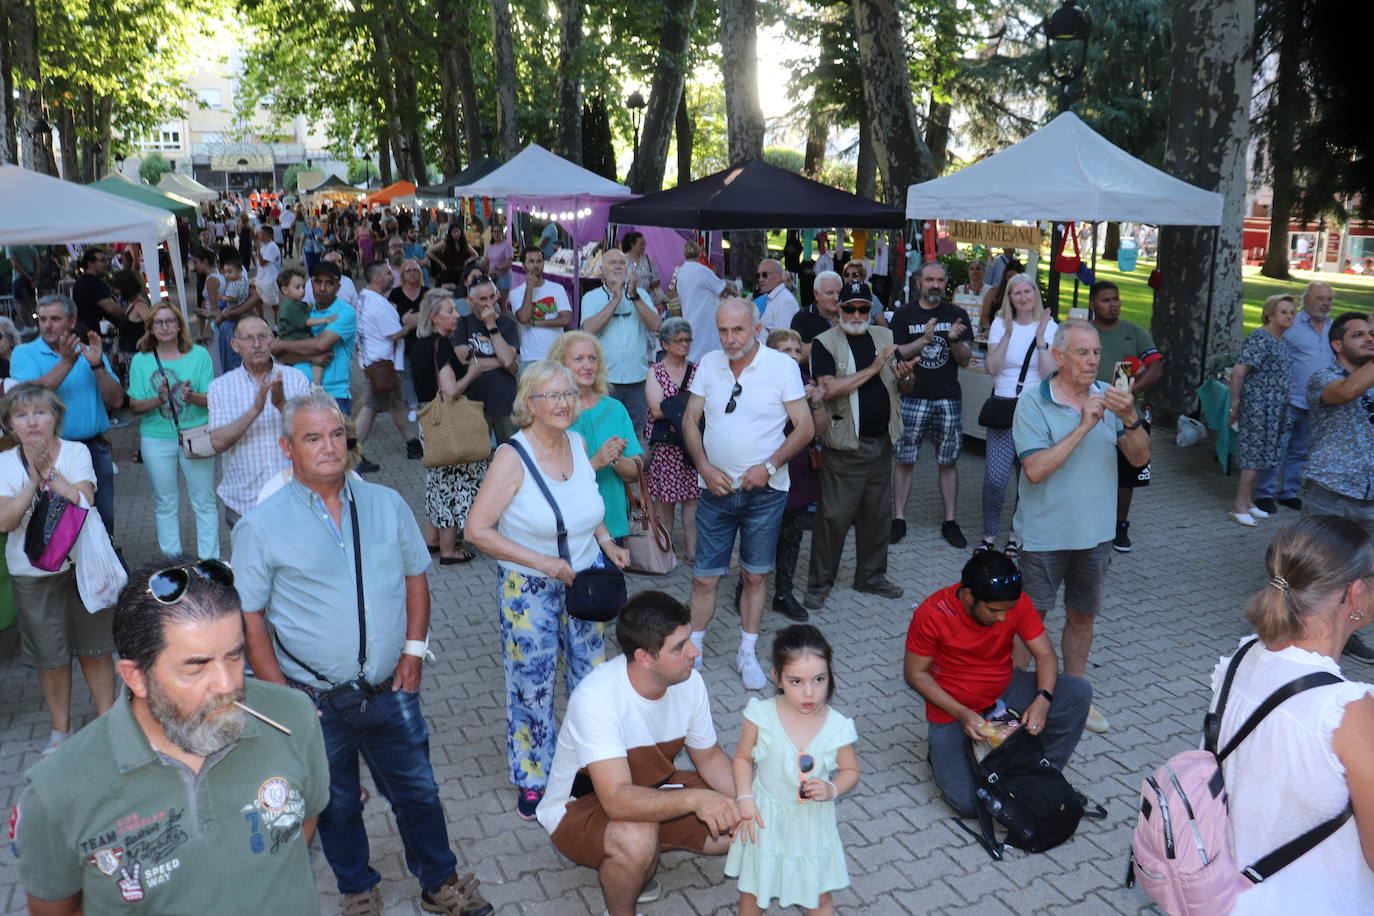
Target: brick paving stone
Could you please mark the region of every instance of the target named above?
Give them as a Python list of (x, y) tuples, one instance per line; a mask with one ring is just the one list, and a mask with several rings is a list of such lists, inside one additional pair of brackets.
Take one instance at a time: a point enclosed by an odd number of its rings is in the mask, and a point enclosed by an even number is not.
[[(928, 772), (922, 702), (901, 680), (903, 642), (912, 604), (956, 579), (968, 552), (953, 550), (939, 536), (940, 509), (933, 462), (917, 464), (906, 539), (890, 551), (890, 576), (907, 590), (902, 600), (882, 600), (838, 586), (814, 619), (836, 649), (837, 708), (856, 719), (863, 777), (838, 810), (853, 886), (834, 895), (840, 911), (870, 914), (1012, 913), (1094, 916), (1156, 912), (1142, 892), (1121, 888), (1140, 779), (1166, 755), (1195, 744), (1207, 701), (1211, 667), (1246, 631), (1241, 612), (1249, 595), (1263, 584), (1263, 552), (1275, 529), (1297, 517), (1287, 509), (1255, 529), (1241, 529), (1224, 516), (1236, 480), (1220, 474), (1207, 446), (1181, 451), (1163, 429), (1153, 438), (1155, 478), (1135, 499), (1132, 516), (1133, 553), (1113, 556), (1090, 672), (1098, 706), (1113, 724), (1105, 736), (1086, 733), (1067, 772), (1072, 783), (1109, 810), (1106, 821), (1086, 821), (1072, 841), (1041, 856), (1010, 850), (1004, 862), (992, 862), (971, 838), (954, 827)], [(594, 872), (573, 865), (554, 850), (540, 826), (517, 819), (505, 764), (504, 699), (493, 564), (482, 557), (468, 565), (432, 568), (433, 640), (439, 659), (425, 670), (424, 707), (431, 726), (432, 757), (461, 867), (476, 872), (499, 913), (600, 915), (602, 904)], [(13, 805), (48, 733), (35, 677), (19, 663), (17, 630), (10, 628), (0, 639), (0, 804)], [(664, 897), (642, 908), (647, 916), (730, 913), (739, 901), (734, 883), (722, 876), (723, 860), (665, 854), (658, 869)], [(724, 578), (706, 645), (705, 674), (722, 745), (732, 751), (747, 693), (731, 668), (739, 619), (729, 606), (735, 580)], [(151, 562), (156, 555), (150, 492), (143, 469), (129, 460), (137, 434), (121, 429), (112, 434), (120, 467), (115, 493), (120, 544), (133, 567)], [(367, 777), (373, 796), (365, 817), (388, 916), (421, 913), (394, 820)], [(404, 458), (403, 445), (390, 424), (377, 423), (366, 451), (383, 469), (370, 479), (398, 489), (417, 512), (422, 511), (422, 467)], [(961, 457), (960, 519), (967, 532), (977, 530), (983, 459), (974, 446)], [(24, 911), (13, 855), (0, 849), (0, 913)], [(630, 588), (658, 588), (686, 600), (691, 572), (682, 565), (667, 577), (631, 576)], [(325, 914), (338, 908), (332, 875), (317, 848), (312, 858)], [(72, 702), (77, 723), (94, 715), (85, 686), (77, 677)], [(771, 636), (789, 621), (766, 613), (759, 657), (766, 663)], [(1343, 658), (1347, 672), (1364, 681), (1374, 676), (1372, 667)], [(1057, 645), (1064, 613), (1058, 607), (1047, 617), (1050, 637)], [(853, 546), (845, 554), (837, 583), (852, 580)], [(190, 544), (193, 520), (183, 499), (182, 536)]]

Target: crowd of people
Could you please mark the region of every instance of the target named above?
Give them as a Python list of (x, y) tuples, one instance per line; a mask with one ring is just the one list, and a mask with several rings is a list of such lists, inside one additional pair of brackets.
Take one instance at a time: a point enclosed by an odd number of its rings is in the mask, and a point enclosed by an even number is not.
[[(803, 309), (793, 275), (771, 257), (758, 264), (754, 300), (720, 279), (692, 240), (665, 287), (637, 232), (601, 254), (601, 285), (578, 296), (549, 273), (557, 230), (518, 251), (499, 218), (473, 236), (458, 220), (436, 224), (425, 248), (412, 214), (337, 208), (322, 216), (263, 196), (248, 254), (229, 230), (253, 218), (214, 211), (193, 258), (199, 289), (194, 310), (105, 283), (111, 252), (89, 246), (74, 294), (38, 297), (38, 337), (12, 347), (0, 422), (17, 444), (0, 455), (0, 526), (26, 663), (36, 666), (52, 730), (20, 803), (15, 845), (33, 913), (97, 912), (145, 899), (170, 912), (231, 881), (245, 907), (314, 911), (307, 847), (317, 835), (348, 916), (381, 913), (381, 873), (370, 863), (359, 758), (393, 811), (424, 911), (481, 916), (493, 910), (452, 844), (419, 696), (429, 652), (431, 568), (493, 560), (506, 700), (506, 759), (518, 817), (539, 822), (562, 855), (597, 872), (608, 916), (627, 916), (662, 892), (652, 875), (665, 849), (723, 856), (746, 915), (780, 904), (829, 914), (849, 878), (834, 803), (860, 783), (856, 723), (834, 708), (833, 647), (810, 619), (840, 586), (841, 554), (854, 529), (853, 591), (894, 602), (906, 594), (889, 570), (889, 546), (904, 539), (915, 464), (927, 434), (934, 440), (943, 540), (968, 551), (958, 518), (958, 466), (967, 422), (958, 372), (982, 346), (994, 393), (978, 416), (988, 433), (981, 530), (957, 581), (913, 601), (902, 675), (926, 706), (928, 765), (944, 801), (961, 817), (978, 810), (967, 746), (987, 741), (987, 722), (1011, 709), (1056, 770), (1068, 765), (1084, 729), (1108, 731), (1087, 672), (1112, 553), (1128, 552), (1132, 493), (1151, 481), (1148, 391), (1165, 367), (1146, 330), (1122, 318), (1119, 289), (1105, 281), (1090, 288), (1091, 318), (1055, 321), (1011, 254), (975, 268), (957, 293), (940, 262), (921, 264), (889, 314), (861, 258), (815, 274)], [(1374, 425), (1374, 342), (1369, 317), (1349, 312), (1329, 321), (1330, 287), (1312, 284), (1295, 321), (1292, 297), (1273, 297), (1231, 376), (1242, 472), (1231, 519), (1248, 526), (1288, 505), (1304, 515), (1269, 547), (1270, 581), (1249, 612), (1265, 649), (1243, 670), (1226, 723), (1304, 665), (1333, 670), (1342, 651), (1373, 658), (1354, 632), (1374, 613)], [(1314, 914), (1374, 898), (1370, 688), (1346, 681), (1305, 715), (1226, 765), (1239, 819), (1253, 817), (1272, 787), (1243, 762), (1280, 746), (1296, 769), (1325, 759), (1331, 772), (1296, 819), (1325, 811), (1347, 787), (1355, 814), (1320, 857), (1284, 873), (1286, 886), (1324, 885), (1305, 902)], [(56, 534), (32, 523), (34, 506), (59, 501), (94, 510), (118, 546), (109, 425), (126, 411), (140, 424), (136, 460), (149, 476), (159, 562), (132, 575), (114, 607), (87, 612), (70, 558), (41, 569), (36, 555)], [(733, 759), (719, 746), (707, 685), (709, 628), (737, 564), (734, 672), (751, 692)], [(634, 566), (637, 484), (675, 536), (692, 573), (690, 595), (626, 591), (617, 571)], [(381, 467), (362, 452), (384, 412), (424, 477), (421, 521), (398, 492), (366, 479)], [(77, 733), (71, 715), (71, 659), (77, 659), (101, 717)], [(473, 424), (482, 446), (456, 462), (441, 460), (452, 434), (438, 419)], [(182, 479), (195, 517), (195, 550), (184, 550), (178, 518)], [(761, 663), (758, 642), (768, 609), (787, 618)], [(1065, 615), (1057, 653), (1044, 621), (1062, 600)], [(795, 580), (806, 530), (812, 539), (801, 600)], [(1265, 821), (1246, 850), (1285, 839)], [(985, 324), (950, 297), (993, 305)], [(554, 707), (560, 666), (569, 700), (561, 722)], [(244, 812), (214, 824), (209, 798)], [(1009, 537), (998, 546), (1008, 494), (1016, 500)], [(172, 804), (192, 784), (205, 810)], [(108, 355), (100, 320), (116, 325), (117, 352)], [(221, 516), (230, 529), (231, 566), (221, 560)], [(607, 659), (608, 627), (621, 654)]]

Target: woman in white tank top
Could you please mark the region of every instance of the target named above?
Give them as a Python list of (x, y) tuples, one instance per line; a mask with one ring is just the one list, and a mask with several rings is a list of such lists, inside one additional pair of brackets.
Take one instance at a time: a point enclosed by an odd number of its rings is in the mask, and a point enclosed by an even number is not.
[(570, 371), (559, 363), (545, 360), (530, 364), (521, 375), (512, 418), (521, 429), (511, 438), (529, 455), (559, 508), (567, 535), (568, 560), (559, 556), (554, 513), (522, 458), (508, 445), (498, 447), (468, 516), (464, 540), (497, 561), (500, 578), (498, 589), (507, 694), (507, 743), (511, 782), (518, 788), (517, 811), (524, 819), (533, 819), (551, 769), (557, 734), (554, 710), (555, 676), (561, 651), (566, 667), (566, 688), (569, 696), (589, 670), (604, 660), (604, 625), (570, 617), (564, 607), (564, 587), (571, 584), (575, 573), (610, 561), (622, 567), (629, 561), (628, 551), (616, 545), (604, 523), (605, 508), (581, 437), (568, 429), (578, 414), (577, 386)]

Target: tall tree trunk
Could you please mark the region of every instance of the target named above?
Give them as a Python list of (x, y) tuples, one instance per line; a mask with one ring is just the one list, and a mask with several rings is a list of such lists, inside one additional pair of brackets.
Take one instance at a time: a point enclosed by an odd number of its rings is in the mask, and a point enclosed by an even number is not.
[(1289, 280), (1289, 221), (1297, 199), (1295, 148), (1296, 133), (1307, 120), (1306, 90), (1301, 75), (1301, 57), (1304, 38), (1304, 8), (1308, 4), (1297, 0), (1287, 0), (1282, 5), (1282, 32), (1279, 38), (1279, 52), (1272, 113), (1265, 121), (1268, 131), (1267, 143), (1271, 178), (1272, 196), (1267, 253), (1260, 272), (1265, 277)]
[[(1242, 331), (1242, 223), (1253, 67), (1251, 49), (1255, 20), (1255, 0), (1175, 0), (1172, 13), (1173, 36), (1170, 112), (1164, 170), (1189, 183), (1221, 193), (1224, 197), (1220, 228), (1165, 228), (1160, 232), (1159, 263), (1164, 283), (1156, 295), (1152, 320), (1153, 338), (1166, 359), (1164, 376), (1151, 392), (1150, 403), (1166, 415), (1189, 413), (1195, 402), (1194, 389), (1214, 354), (1236, 350)], [(1212, 232), (1219, 232), (1214, 260)], [(1210, 279), (1213, 286), (1211, 304), (1207, 302)]]
[(903, 42), (904, 32), (894, 0), (852, 0), (864, 94), (879, 168), (882, 174), (885, 196), (889, 204), (902, 205), (909, 185), (935, 177), (931, 156), (919, 129)]
[(947, 162), (947, 152), (949, 140), (952, 105), (940, 102), (932, 95), (930, 100), (925, 135), (925, 142), (930, 152), (933, 174), (938, 176), (944, 173)]
[[(377, 165), (380, 184), (384, 187), (393, 182), (391, 138), (390, 128), (383, 122), (378, 125), (377, 146)], [(365, 178), (365, 185), (370, 184), (371, 176), (369, 173)]]
[(470, 164), (480, 162), (484, 157), (480, 107), (473, 69), (469, 42), (465, 35), (451, 43), (451, 55), (440, 55), (452, 58), (456, 70), (458, 91), (462, 102), (463, 124), (467, 160)]
[(676, 115), (677, 185), (682, 185), (691, 181), (694, 138), (694, 129), (687, 101), (687, 92), (685, 84)]
[(97, 149), (95, 160), (95, 179), (102, 178), (109, 174), (113, 141), (112, 130), (113, 96), (106, 93), (101, 99), (97, 107), (94, 126)]
[(668, 150), (680, 108), (685, 86), (691, 25), (694, 16), (695, 0), (665, 0), (660, 9), (662, 23), (659, 48), (648, 101), (641, 127), (640, 141), (630, 173), (631, 189), (642, 194), (662, 190)]
[(16, 130), (17, 116), (14, 93), (13, 69), (14, 65), (13, 28), (10, 19), (10, 0), (0, 0), (0, 164), (16, 164), (18, 160), (17, 134)]
[(1107, 222), (1105, 238), (1103, 246), (1102, 259), (1113, 261), (1118, 260), (1121, 237), (1121, 227), (1119, 222)]
[[(725, 92), (729, 157), (732, 165), (762, 158), (764, 122), (758, 95), (757, 58), (757, 0), (720, 0), (720, 43)], [(734, 232), (730, 234), (731, 260), (726, 269), (736, 275), (752, 276), (765, 251), (766, 241), (763, 232)]]
[(814, 106), (808, 115), (807, 134), (804, 157), (803, 174), (814, 179), (819, 176), (824, 166), (828, 141), (829, 125), (829, 116)]
[(873, 142), (871, 121), (865, 116), (860, 125), (860, 134), (856, 170), (856, 195), (870, 199), (877, 199), (877, 160)]
[(558, 75), (559, 118), (556, 153), (577, 164), (582, 164), (582, 66), (580, 48), (583, 36), (583, 0), (559, 0), (560, 28)]
[[(82, 179), (78, 159), (78, 140), (75, 119), (71, 111), (64, 106), (55, 106), (52, 110), (61, 144), (62, 178), (79, 183)], [(49, 155), (53, 155), (50, 148)]]
[(491, 0), (493, 43), (492, 51), (497, 105), (498, 131), (498, 154), (503, 161), (507, 161), (518, 152), (519, 134), (517, 116), (515, 61), (513, 47), (511, 18), (509, 0)]
[[(29, 169), (55, 176), (59, 173), (53, 152), (51, 126), (47, 121), (42, 88), (42, 77), (38, 53), (39, 37), (34, 0), (10, 0), (10, 20), (16, 82), (19, 97), (18, 120), (18, 144), (21, 163)], [(46, 125), (46, 130), (39, 130), (39, 124)]]
[(355, 11), (368, 22), (373, 39), (372, 72), (377, 81), (378, 105), (376, 117), (379, 122), (378, 139), (378, 166), (383, 187), (393, 182), (392, 163), (401, 161), (398, 148), (402, 134), (395, 79), (396, 63), (392, 58), (392, 46), (388, 33), (389, 16), (366, 15), (363, 0), (353, 0)]
[(437, 57), (440, 94), (439, 124), (441, 141), (440, 148), (441, 154), (440, 167), (446, 178), (457, 173), (462, 168), (462, 115), (457, 80), (456, 54), (441, 54)]

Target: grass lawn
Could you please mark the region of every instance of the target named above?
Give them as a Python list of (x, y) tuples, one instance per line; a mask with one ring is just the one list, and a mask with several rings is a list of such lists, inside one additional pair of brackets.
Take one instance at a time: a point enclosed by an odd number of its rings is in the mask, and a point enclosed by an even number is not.
[[(1243, 269), (1244, 297), (1244, 325), (1246, 333), (1260, 326), (1263, 303), (1268, 296), (1285, 292), (1293, 293), (1300, 301), (1303, 290), (1308, 283), (1319, 279), (1331, 285), (1335, 293), (1334, 315), (1346, 311), (1374, 311), (1374, 278), (1307, 271), (1293, 271), (1293, 281), (1279, 281), (1260, 276), (1258, 267), (1247, 267)], [(1122, 316), (1148, 329), (1151, 323), (1153, 291), (1146, 283), (1156, 264), (1152, 261), (1141, 259), (1133, 273), (1116, 270), (1115, 262), (1099, 259), (1096, 274), (1098, 280), (1111, 280), (1119, 285), (1122, 302)], [(1072, 301), (1073, 279), (1066, 276), (1061, 281), (1061, 314)], [(1080, 287), (1079, 306), (1086, 306), (1087, 292), (1085, 287)], [(1040, 260), (1042, 279), (1047, 273), (1046, 258)], [(1199, 294), (1199, 307), (1205, 307), (1205, 288)]]

